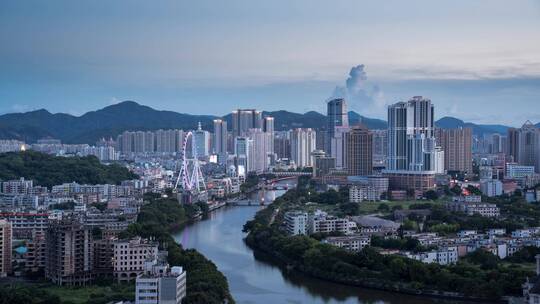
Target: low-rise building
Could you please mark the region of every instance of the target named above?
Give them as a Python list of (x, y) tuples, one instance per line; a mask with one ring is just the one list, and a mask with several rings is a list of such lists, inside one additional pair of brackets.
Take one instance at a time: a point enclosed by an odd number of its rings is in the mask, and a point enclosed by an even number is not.
[(284, 219), (287, 232), (291, 235), (306, 235), (308, 232), (307, 228), (308, 224), (308, 216), (307, 212), (297, 211), (290, 211), (285, 213)]
[(182, 267), (177, 266), (171, 267), (165, 263), (160, 263), (153, 261), (149, 261), (145, 263), (144, 272), (137, 276), (135, 288), (135, 304), (181, 304), (182, 300), (186, 295), (186, 271), (184, 271)]
[(477, 203), (458, 201), (456, 202), (450, 202), (446, 204), (446, 208), (451, 211), (456, 212), (462, 212), (470, 216), (477, 214), (486, 217), (498, 217), (500, 214), (500, 210), (495, 204), (485, 203)]
[(326, 238), (323, 242), (351, 251), (357, 252), (362, 250), (365, 247), (371, 245), (371, 238), (366, 236), (360, 235), (351, 235), (347, 236), (331, 237)]

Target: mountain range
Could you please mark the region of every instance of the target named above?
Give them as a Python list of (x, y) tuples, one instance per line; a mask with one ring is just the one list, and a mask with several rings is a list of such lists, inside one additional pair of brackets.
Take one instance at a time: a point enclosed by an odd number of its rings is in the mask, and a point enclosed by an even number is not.
[[(130, 101), (126, 101), (95, 111), (88, 112), (81, 116), (77, 116), (61, 113), (53, 114), (44, 109), (23, 113), (13, 113), (0, 115), (0, 139), (16, 139), (31, 143), (41, 138), (50, 137), (59, 139), (67, 143), (94, 143), (100, 138), (114, 137), (126, 130), (150, 130), (176, 128), (181, 129), (194, 129), (200, 121), (203, 129), (212, 130), (212, 120), (218, 116), (206, 115), (194, 115), (169, 111), (162, 111)], [(325, 127), (326, 115), (313, 111), (307, 112), (303, 114), (280, 110), (281, 111), (263, 112), (263, 116), (271, 116), (275, 118), (275, 130), (286, 130), (299, 127), (320, 129)], [(476, 135), (496, 133), (506, 133), (508, 126), (498, 125), (481, 125), (467, 122), (451, 117), (444, 117), (436, 122), (437, 127), (446, 128), (471, 127)], [(387, 123), (383, 120), (364, 117), (352, 111), (348, 113), (350, 124), (362, 123), (371, 129), (383, 129), (387, 127)], [(232, 125), (232, 115), (228, 114), (222, 117), (228, 121), (229, 129)]]

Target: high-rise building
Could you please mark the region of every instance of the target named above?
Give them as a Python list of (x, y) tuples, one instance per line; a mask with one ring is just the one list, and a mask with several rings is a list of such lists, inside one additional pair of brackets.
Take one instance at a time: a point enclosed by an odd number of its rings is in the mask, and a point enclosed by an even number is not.
[(372, 147), (373, 137), (370, 131), (363, 125), (351, 127), (349, 132), (345, 133), (346, 146), (347, 146), (346, 150), (347, 168), (348, 174), (352, 176), (366, 176), (372, 174), (373, 164), (373, 152)]
[(228, 152), (227, 151), (227, 139), (228, 135), (227, 128), (227, 122), (224, 120), (220, 119), (216, 119), (212, 122), (214, 122), (214, 131), (213, 138), (214, 152), (219, 155), (223, 155)]
[(0, 277), (4, 277), (11, 273), (12, 269), (12, 227), (10, 222), (6, 220), (1, 219), (0, 222)]
[(46, 232), (46, 254), (45, 277), (58, 285), (78, 286), (88, 284), (93, 278), (93, 259), (92, 234), (89, 228), (84, 226), (76, 219), (67, 218), (62, 220), (50, 222)]
[(277, 131), (276, 133), (275, 131), (274, 142), (274, 151), (276, 154), (278, 159), (290, 159), (291, 157), (291, 153), (290, 132), (288, 131)]
[(254, 153), (253, 140), (248, 137), (236, 137), (235, 143), (236, 165), (236, 171), (239, 176), (246, 176), (250, 172), (251, 172), (254, 165)]
[(269, 163), (268, 159), (269, 155), (273, 154), (273, 145), (272, 134), (268, 132), (264, 132), (260, 129), (250, 129), (248, 132), (248, 137), (252, 140), (253, 146), (253, 165), (249, 170), (260, 174), (268, 169)]
[(245, 136), (249, 129), (258, 128), (262, 129), (263, 125), (262, 112), (252, 109), (239, 109), (232, 112), (232, 124), (233, 136)]
[(173, 153), (180, 152), (181, 150), (184, 138), (184, 132), (181, 130), (161, 130), (161, 129), (154, 132), (154, 137), (156, 141), (156, 152), (161, 153)]
[(537, 173), (540, 173), (540, 129), (533, 124), (529, 120), (519, 129), (518, 148), (518, 157), (517, 161), (520, 165), (527, 166), (534, 166)]
[(205, 157), (209, 156), (210, 152), (210, 134), (208, 131), (202, 130), (202, 127), (200, 122), (199, 121), (198, 128), (193, 134), (193, 143), (194, 143), (192, 147), (193, 151), (193, 155), (195, 155), (199, 158), (201, 157)]
[(437, 128), (435, 133), (437, 144), (441, 146), (444, 153), (444, 169), (447, 171), (457, 171), (467, 173), (472, 173), (472, 128), (442, 129)]
[(347, 104), (344, 98), (339, 98), (328, 101), (327, 106), (327, 123), (326, 130), (327, 134), (326, 139), (326, 148), (325, 150), (327, 153), (331, 153), (331, 140), (334, 136), (336, 127), (346, 127), (349, 125), (348, 118)]
[(336, 159), (336, 168), (343, 169), (341, 168), (346, 168), (347, 164), (347, 146), (346, 135), (351, 129), (347, 126), (345, 127), (336, 127), (334, 131), (335, 131), (334, 135), (331, 139), (331, 144), (330, 155)]
[(400, 102), (393, 105), (388, 108), (388, 171), (433, 171), (433, 153), (435, 148), (434, 125), (434, 108), (430, 100), (420, 96), (416, 96), (407, 102)]
[(388, 152), (388, 136), (387, 138), (388, 130), (371, 130), (373, 137), (373, 167), (386, 167), (386, 160)]
[(518, 152), (519, 146), (519, 129), (513, 128), (509, 128), (507, 132), (507, 150), (505, 151), (509, 162), (517, 162), (519, 154)]
[(311, 154), (316, 148), (316, 132), (312, 129), (308, 128), (304, 129), (298, 128), (291, 131), (291, 158), (295, 163), (299, 167), (309, 167), (313, 166), (313, 162)]
[(391, 189), (410, 189), (424, 191), (434, 187), (435, 161), (435, 151), (436, 143), (434, 135), (434, 108), (430, 100), (419, 96), (415, 96), (407, 102), (400, 102), (388, 107), (388, 152), (387, 167), (385, 174), (389, 179)]
[(505, 153), (507, 149), (506, 147), (507, 143), (507, 137), (496, 133), (497, 134), (492, 134), (491, 139), (491, 149), (490, 153), (494, 154), (501, 153)]

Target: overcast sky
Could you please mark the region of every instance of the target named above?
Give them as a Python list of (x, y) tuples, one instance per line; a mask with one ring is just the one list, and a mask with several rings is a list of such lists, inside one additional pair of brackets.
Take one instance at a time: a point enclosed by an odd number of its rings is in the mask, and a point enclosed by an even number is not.
[(124, 100), (132, 100), (156, 108), (190, 113), (222, 115), (238, 107), (254, 107), (265, 110), (324, 111), (326, 99), (337, 94), (348, 97), (351, 109), (370, 117), (385, 118), (387, 105), (419, 94), (433, 99), (438, 117), (449, 115), (473, 122), (521, 125), (525, 119), (540, 122), (540, 1), (501, 0), (403, 1), (329, 1), (325, 0), (245, 1), (157, 1), (38, 1), (2, 0), (0, 4), (0, 113), (26, 111), (41, 108), (78, 115)]

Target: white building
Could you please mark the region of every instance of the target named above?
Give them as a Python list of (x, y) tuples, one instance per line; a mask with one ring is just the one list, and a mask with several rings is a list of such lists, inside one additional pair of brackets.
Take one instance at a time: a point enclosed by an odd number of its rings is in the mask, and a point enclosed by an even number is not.
[(340, 127), (335, 127), (334, 136), (329, 140), (331, 144), (331, 156), (336, 159), (336, 168), (341, 169), (345, 168), (347, 163), (346, 155), (347, 147), (346, 135), (350, 130), (350, 126), (338, 126)]
[(507, 163), (506, 166), (506, 177), (512, 179), (523, 178), (527, 177), (532, 176), (535, 174), (535, 167), (533, 166), (528, 166), (520, 165), (513, 163)]
[(324, 214), (315, 214), (308, 217), (308, 231), (310, 234), (317, 233), (323, 233), (340, 232), (346, 234), (350, 234), (352, 230), (356, 227), (356, 223), (352, 222), (345, 218), (340, 218), (333, 216), (328, 216)]
[(136, 239), (119, 241), (114, 243), (113, 269), (115, 278), (120, 282), (125, 282), (133, 280), (144, 271), (145, 263), (150, 257), (156, 257), (158, 254), (158, 245), (154, 243), (143, 240), (140, 238), (134, 238)]
[(192, 149), (193, 155), (196, 155), (198, 157), (205, 157), (209, 156), (210, 152), (210, 134), (208, 131), (202, 130), (201, 123), (199, 122), (197, 130), (193, 132), (193, 142)]
[(290, 235), (307, 235), (308, 215), (306, 212), (296, 211), (291, 211), (286, 213), (284, 218), (287, 231)]
[(136, 281), (135, 304), (181, 304), (182, 300), (186, 295), (186, 272), (180, 267), (176, 266), (171, 268), (166, 264), (161, 265), (151, 261), (145, 263), (145, 268), (143, 273), (137, 276)]
[(292, 159), (298, 167), (313, 167), (313, 159), (311, 154), (316, 148), (316, 131), (309, 128), (305, 129), (297, 128), (299, 129), (294, 129), (291, 133), (291, 157)]
[(371, 238), (367, 236), (355, 235), (350, 236), (328, 237), (323, 242), (351, 251), (357, 252), (362, 250), (365, 247), (371, 245)]

